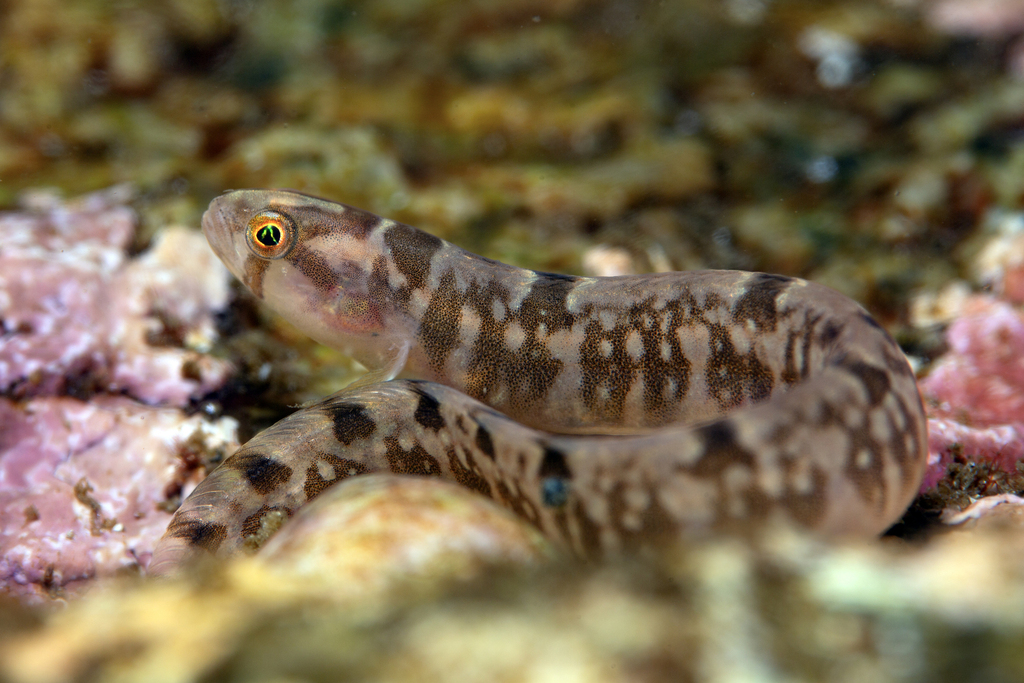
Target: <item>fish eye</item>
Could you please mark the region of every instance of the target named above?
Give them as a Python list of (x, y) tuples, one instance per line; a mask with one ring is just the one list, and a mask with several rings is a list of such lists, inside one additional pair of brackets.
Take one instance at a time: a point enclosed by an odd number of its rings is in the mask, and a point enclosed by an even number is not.
[(246, 233), (247, 243), (251, 251), (257, 256), (267, 259), (278, 259), (287, 255), (294, 245), (296, 237), (296, 229), (293, 221), (283, 213), (268, 209), (258, 213), (249, 220)]

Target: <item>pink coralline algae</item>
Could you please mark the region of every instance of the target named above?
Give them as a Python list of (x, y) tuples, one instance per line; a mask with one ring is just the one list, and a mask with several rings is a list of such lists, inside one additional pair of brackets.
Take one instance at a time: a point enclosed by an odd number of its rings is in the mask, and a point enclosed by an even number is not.
[(0, 398), (0, 583), (13, 593), (48, 591), (52, 593), (86, 579), (146, 563), (170, 516), (158, 506), (167, 499), (168, 487), (197, 483), (187, 480), (179, 450), (191, 447), (211, 449), (228, 445), (233, 437), (230, 421), (211, 424), (199, 416), (185, 417), (179, 410), (146, 406), (124, 397), (100, 396), (87, 402), (65, 397), (38, 398), (19, 404)]
[(158, 506), (170, 496), (195, 484), (195, 453), (234, 449), (234, 422), (186, 415), (180, 408), (221, 386), (231, 373), (229, 364), (201, 352), (215, 339), (214, 313), (225, 305), (228, 295), (228, 276), (196, 230), (165, 229), (146, 252), (132, 260), (126, 252), (136, 230), (134, 213), (123, 204), (130, 194), (121, 187), (64, 204), (47, 195), (38, 195), (24, 212), (0, 214), (0, 398), (0, 591), (31, 596), (63, 594), (90, 579), (145, 565), (170, 516)]
[(950, 463), (957, 459), (989, 463), (1006, 472), (1016, 473), (1016, 463), (1024, 457), (1024, 313), (1010, 303), (988, 296), (979, 295), (967, 298), (959, 315), (948, 328), (946, 335), (950, 350), (919, 384), (931, 417), (929, 424), (930, 464), (922, 490), (930, 489), (941, 479)]
[(935, 29), (955, 35), (986, 37), (1001, 37), (1014, 35), (1024, 29), (1024, 2), (1020, 0), (936, 0), (925, 5), (924, 17), (928, 24)]
[(199, 340), (214, 337), (213, 312), (224, 307), (229, 292), (222, 268), (197, 232), (182, 229), (166, 231), (144, 256), (130, 261), (125, 251), (134, 234), (135, 216), (128, 207), (114, 203), (118, 192), (109, 191), (63, 205), (48, 197), (38, 201), (34, 211), (0, 215), (0, 324), (0, 391), (19, 396), (36, 396), (67, 392), (86, 379), (92, 388), (113, 393), (124, 392), (146, 403), (182, 406), (221, 385), (229, 372), (227, 364), (192, 350), (150, 344), (149, 340), (186, 333)]

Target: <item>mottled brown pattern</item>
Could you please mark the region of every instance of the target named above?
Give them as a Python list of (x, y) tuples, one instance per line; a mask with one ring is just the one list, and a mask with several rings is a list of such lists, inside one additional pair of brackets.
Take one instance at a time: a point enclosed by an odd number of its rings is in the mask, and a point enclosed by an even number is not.
[(438, 372), (442, 371), (449, 356), (458, 343), (464, 296), (457, 290), (454, 272), (449, 271), (442, 276), (419, 325), (418, 337), (430, 360), (432, 368)]
[[(175, 516), (153, 559), (154, 572), (167, 571), (195, 554), (236, 552), (272, 511), (290, 512), (346, 476), (377, 471), (446, 477), (492, 497), (582, 556), (661, 548), (699, 532), (754, 529), (765, 520), (784, 520), (820, 534), (879, 534), (902, 513), (920, 482), (927, 454), (925, 420), (913, 373), (895, 341), (857, 305), (827, 288), (784, 276), (717, 271), (594, 279), (524, 271), (469, 254), (432, 236), (340, 205), (285, 192), (241, 191), (216, 199), (204, 218), (204, 229), (216, 251), (259, 297), (264, 294), (266, 264), (247, 255), (239, 238), (249, 217), (270, 206), (300, 226), (300, 243), (280, 262), (290, 278), (318, 296), (279, 308), (301, 328), (369, 331), (368, 349), (402, 340), (410, 345), (405, 371), (452, 385), (399, 380), (356, 388), (293, 415), (262, 433), (199, 485)], [(565, 436), (530, 429), (530, 425), (586, 433), (586, 428), (629, 427), (642, 433), (629, 436)], [(336, 325), (331, 317), (370, 307), (379, 312), (377, 324)], [(329, 245), (350, 244), (361, 239), (355, 254), (337, 253)], [(354, 308), (344, 297), (367, 297)], [(319, 312), (316, 301), (333, 302)]]
[(212, 554), (217, 552), (227, 536), (227, 526), (223, 524), (187, 519), (176, 516), (169, 525), (164, 537), (171, 539), (182, 539), (195, 548)]
[[(560, 371), (562, 364), (538, 337), (538, 328), (544, 323), (548, 334), (567, 328), (571, 321), (565, 306), (565, 298), (572, 287), (573, 279), (540, 275), (530, 288), (517, 310), (512, 310), (511, 294), (507, 289), (494, 283), (469, 287), (464, 300), (480, 318), (480, 331), (471, 349), (465, 388), (468, 394), (482, 400), (499, 388), (505, 388), (509, 393), (511, 403), (521, 410), (527, 410), (545, 396), (548, 388)], [(524, 338), (518, 349), (512, 350), (503, 342), (512, 324), (520, 326)], [(502, 321), (494, 318), (493, 301), (499, 301), (506, 311)]]
[(300, 242), (293, 248), (288, 260), (319, 290), (326, 292), (331, 292), (339, 285), (340, 279), (339, 274), (335, 271), (335, 267), (347, 265), (347, 261), (333, 262), (327, 259), (324, 254), (308, 247)]
[[(672, 515), (662, 506), (657, 497), (657, 490), (647, 489), (646, 493), (649, 497), (649, 504), (638, 513), (627, 501), (627, 487), (620, 483), (609, 492), (608, 499), (610, 514), (621, 541), (619, 552), (633, 553), (642, 551), (646, 547), (663, 543), (670, 546), (677, 524)], [(591, 557), (599, 557), (606, 552), (597, 539), (590, 539), (591, 547), (589, 552)], [(627, 516), (635, 516), (639, 518), (637, 525), (624, 523)], [(596, 529), (590, 532), (596, 533)]]
[(287, 213), (292, 216), (297, 225), (301, 226), (301, 240), (307, 240), (336, 232), (341, 232), (359, 238), (364, 238), (381, 224), (383, 219), (372, 213), (352, 207), (345, 207), (344, 211), (336, 211), (337, 204), (310, 194), (294, 191), (288, 191), (288, 196), (306, 198), (312, 201), (297, 205), (293, 202), (268, 202), (268, 208)]
[(263, 521), (268, 514), (275, 512), (282, 512), (291, 517), (291, 511), (275, 506), (263, 505), (254, 513), (248, 516), (243, 520), (241, 525), (240, 534), (243, 539), (260, 534)]
[(397, 474), (408, 474), (430, 476), (440, 476), (442, 472), (441, 466), (437, 459), (426, 450), (421, 443), (416, 443), (408, 450), (403, 449), (398, 440), (392, 437), (386, 437), (384, 442), (389, 470)]
[[(827, 476), (820, 468), (811, 467), (810, 473), (811, 479), (811, 485), (808, 492), (803, 493), (791, 487), (786, 490), (781, 502), (795, 523), (808, 528), (812, 527), (823, 517), (826, 506)], [(755, 516), (771, 508), (771, 504), (760, 492), (753, 492), (761, 506), (753, 506), (749, 500), (748, 505)]]
[(774, 383), (774, 377), (771, 369), (754, 354), (744, 354), (737, 352), (730, 339), (730, 331), (726, 326), (715, 323), (707, 323), (711, 342), (711, 355), (705, 370), (705, 379), (713, 397), (723, 412), (747, 403), (763, 401), (771, 394)]
[(753, 321), (760, 331), (767, 332), (774, 332), (779, 322), (776, 301), (779, 295), (784, 292), (793, 281), (793, 278), (760, 273), (755, 276), (747, 286), (746, 290), (739, 298), (733, 308), (733, 318), (735, 323), (741, 324), (748, 320)]
[[(369, 468), (365, 462), (356, 459), (342, 458), (330, 453), (318, 452), (307, 469), (303, 489), (304, 494), (307, 500), (311, 500), (333, 485), (346, 478), (370, 472)], [(334, 477), (326, 480), (320, 471), (324, 464), (332, 469)]]
[(292, 469), (276, 460), (259, 453), (246, 449), (225, 460), (224, 466), (239, 471), (257, 494), (262, 495), (267, 495), (288, 482), (291, 477)]
[(442, 248), (444, 242), (437, 237), (403, 224), (395, 224), (384, 233), (384, 241), (390, 251), (390, 256), (398, 271), (406, 277), (406, 288), (413, 290), (424, 287), (430, 274), (431, 260), (436, 252)]
[(492, 497), (492, 488), (486, 477), (475, 465), (472, 453), (465, 453), (469, 464), (464, 466), (455, 448), (448, 448), (447, 453), (447, 460), (452, 477), (456, 482), (470, 490), (474, 490), (488, 497)]
[[(843, 458), (845, 465), (845, 475), (854, 485), (865, 506), (877, 510), (885, 509), (886, 493), (883, 483), (883, 459), (878, 456), (883, 450), (881, 445), (865, 430), (847, 429), (849, 435)], [(826, 403), (821, 406), (822, 415), (818, 424), (823, 427), (834, 427), (845, 428), (840, 407)], [(865, 465), (858, 462), (859, 458), (867, 458), (869, 462)]]
[[(626, 395), (638, 379), (643, 382), (645, 407), (654, 422), (664, 422), (664, 417), (689, 391), (692, 364), (679, 345), (678, 330), (690, 323), (683, 310), (696, 305), (692, 298), (670, 300), (659, 310), (654, 307), (652, 296), (630, 307), (611, 330), (606, 330), (599, 320), (591, 319), (587, 321), (580, 349), (580, 360), (583, 373), (580, 398), (591, 410), (600, 411), (609, 419), (621, 414)], [(639, 362), (633, 360), (625, 349), (629, 333), (639, 333), (644, 353)], [(664, 359), (661, 348), (664, 343), (669, 346), (669, 357)], [(605, 354), (601, 349), (604, 344), (610, 344), (611, 354)], [(608, 394), (598, 393), (602, 385)]]

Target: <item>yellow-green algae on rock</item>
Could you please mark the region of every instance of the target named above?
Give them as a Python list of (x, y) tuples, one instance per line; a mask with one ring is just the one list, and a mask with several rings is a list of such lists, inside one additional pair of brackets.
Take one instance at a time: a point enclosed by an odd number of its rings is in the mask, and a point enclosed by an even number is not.
[(330, 599), (365, 598), (373, 594), (386, 595), (406, 583), (432, 584), (448, 578), (467, 579), (485, 573), (489, 567), (538, 562), (555, 557), (554, 547), (536, 529), (506, 509), (455, 484), (431, 478), (379, 474), (354, 477), (333, 486), (297, 512), (284, 529), (272, 537), (257, 557), (272, 572), (278, 572), (288, 581), (301, 580), (307, 590), (319, 584)]
[[(470, 583), (440, 580), (408, 585), (395, 592), (341, 590), (341, 599), (323, 582), (248, 558), (184, 579), (154, 582), (127, 582), (108, 587), (47, 617), (43, 628), (0, 635), (0, 678), (18, 683), (49, 683), (90, 680), (177, 683), (188, 681), (355, 680), (378, 681), (634, 681), (910, 681), (1019, 680), (1024, 674), (1024, 589), (1020, 521), (983, 522), (978, 530), (949, 533), (922, 552), (887, 544), (829, 549), (789, 536), (772, 537), (752, 546), (731, 540), (696, 545), (657, 565), (632, 561), (595, 567), (559, 562), (493, 571)], [(1009, 541), (996, 527), (1012, 523), (1019, 532)], [(350, 578), (342, 573), (334, 579), (340, 587)]]

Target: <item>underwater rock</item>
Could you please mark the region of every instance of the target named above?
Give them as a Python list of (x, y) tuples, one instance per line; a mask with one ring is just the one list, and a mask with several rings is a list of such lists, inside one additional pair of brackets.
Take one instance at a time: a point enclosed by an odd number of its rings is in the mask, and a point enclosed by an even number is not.
[(213, 313), (224, 308), (229, 292), (227, 274), (198, 232), (181, 228), (163, 232), (148, 252), (133, 260), (126, 252), (135, 230), (134, 212), (122, 203), (130, 196), (124, 188), (117, 188), (65, 203), (46, 195), (38, 195), (28, 211), (0, 214), (0, 231), (5, 237), (0, 249), (0, 391), (18, 397), (60, 394), (87, 395), (97, 392), (126, 393), (146, 403), (182, 406), (222, 385), (230, 373), (230, 364), (199, 352), (215, 337)]
[(66, 202), (43, 192), (26, 197), (25, 210), (0, 214), (0, 396), (0, 592), (38, 599), (73, 594), (91, 579), (144, 565), (170, 517), (164, 506), (196, 484), (203, 464), (237, 447), (234, 419), (209, 420), (179, 410), (222, 385), (231, 373), (230, 363), (203, 353), (216, 337), (213, 314), (225, 306), (229, 292), (227, 274), (197, 231), (177, 227), (161, 231), (150, 248), (135, 259), (128, 255), (136, 225), (129, 188), (119, 187)]
[(433, 478), (381, 474), (353, 477), (330, 488), (301, 510), (262, 548), (258, 557), (272, 570), (308, 586), (321, 585), (325, 593), (340, 597), (392, 592), (397, 585), (436, 582), (445, 577), (465, 579), (481, 575), (490, 566), (536, 562), (553, 556), (553, 546), (534, 527), (494, 502), (456, 484)]
[(193, 487), (199, 481), (198, 462), (213, 451), (236, 449), (234, 419), (224, 417), (213, 423), (198, 415), (188, 417), (178, 409), (146, 406), (124, 397), (98, 396), (87, 402), (65, 397), (42, 397), (19, 403), (0, 398), (0, 591), (28, 597), (59, 597), (82, 588), (86, 579), (107, 576), (145, 564), (170, 519), (170, 512), (161, 506), (177, 491)]

